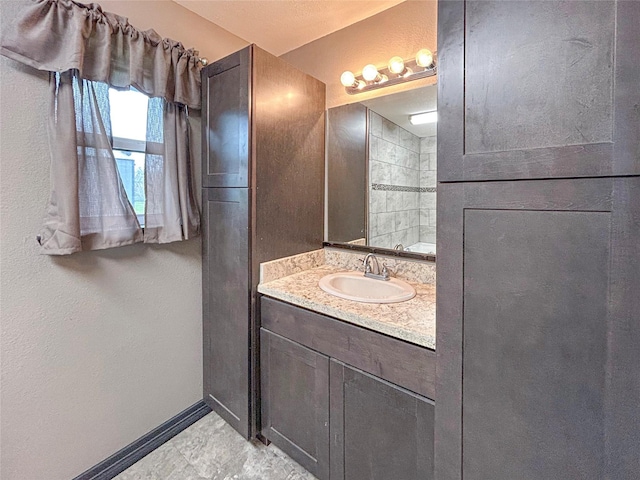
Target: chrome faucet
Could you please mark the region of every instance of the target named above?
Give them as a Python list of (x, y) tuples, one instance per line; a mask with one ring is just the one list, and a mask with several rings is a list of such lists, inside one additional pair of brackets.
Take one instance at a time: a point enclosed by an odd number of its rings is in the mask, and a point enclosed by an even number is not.
[[(381, 270), (377, 257), (372, 253), (366, 255), (363, 261), (364, 267), (364, 275), (367, 277), (380, 280), (384, 280), (386, 281), (390, 279), (389, 271), (384, 263)], [(374, 271), (372, 261), (373, 259), (375, 262), (375, 273)]]
[(405, 246), (404, 248), (403, 244), (399, 243), (397, 244), (396, 244), (394, 248), (396, 250), (403, 251), (405, 250)]

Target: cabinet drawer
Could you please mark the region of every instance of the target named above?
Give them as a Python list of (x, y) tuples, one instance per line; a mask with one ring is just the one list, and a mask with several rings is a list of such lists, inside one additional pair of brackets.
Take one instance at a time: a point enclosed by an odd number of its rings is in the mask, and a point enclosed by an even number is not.
[(263, 296), (261, 300), (261, 315), (262, 327), (345, 363), (431, 399), (435, 399), (435, 363), (436, 359), (434, 351), (320, 314)]

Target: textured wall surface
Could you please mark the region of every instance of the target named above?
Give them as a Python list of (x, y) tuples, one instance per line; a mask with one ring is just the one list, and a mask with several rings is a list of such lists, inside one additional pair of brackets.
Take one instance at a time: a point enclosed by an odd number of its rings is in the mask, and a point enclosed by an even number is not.
[(324, 82), (327, 86), (327, 108), (355, 102), (436, 83), (436, 77), (431, 77), (355, 95), (348, 95), (340, 82), (340, 74), (347, 69), (358, 75), (366, 64), (372, 63), (379, 67), (384, 67), (390, 58), (397, 55), (406, 59), (414, 57), (419, 48), (427, 48), (436, 52), (437, 8), (437, 0), (414, 0), (407, 1), (378, 14), (305, 45), (283, 55), (284, 59), (300, 69)]
[[(67, 480), (82, 472), (202, 398), (201, 305), (201, 256), (199, 239), (163, 246), (137, 245), (55, 258), (39, 255), (34, 238), (39, 229), (48, 196), (49, 166), (46, 115), (48, 108), (48, 76), (0, 56), (0, 280), (1, 360), (0, 477), (4, 480)], [(146, 2), (103, 2), (104, 9), (125, 15), (140, 29), (154, 28), (160, 33), (197, 48), (212, 61), (247, 44), (242, 40), (170, 2)], [(3, 29), (28, 1), (0, 1)], [(197, 121), (194, 135), (199, 138)]]

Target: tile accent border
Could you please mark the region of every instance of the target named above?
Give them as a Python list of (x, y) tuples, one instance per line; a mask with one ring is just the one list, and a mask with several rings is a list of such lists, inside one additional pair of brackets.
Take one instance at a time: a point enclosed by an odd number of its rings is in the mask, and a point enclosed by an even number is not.
[(383, 184), (373, 183), (371, 186), (372, 190), (385, 191), (393, 191), (408, 192), (423, 193), (427, 192), (432, 193), (436, 192), (436, 187), (419, 187), (403, 186)]
[(173, 417), (127, 446), (73, 479), (74, 480), (110, 480), (125, 470), (182, 431), (212, 411), (210, 407), (201, 400)]

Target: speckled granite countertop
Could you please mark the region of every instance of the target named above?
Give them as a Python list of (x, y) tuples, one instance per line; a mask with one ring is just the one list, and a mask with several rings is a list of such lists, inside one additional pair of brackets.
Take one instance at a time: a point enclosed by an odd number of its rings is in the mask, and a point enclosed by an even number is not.
[(435, 350), (436, 330), (435, 307), (435, 285), (409, 282), (416, 290), (416, 296), (412, 299), (404, 302), (391, 304), (378, 304), (362, 303), (343, 299), (329, 294), (320, 289), (318, 282), (325, 275), (347, 270), (329, 265), (322, 265), (317, 267), (259, 285), (257, 290), (262, 294), (351, 323), (397, 338)]

